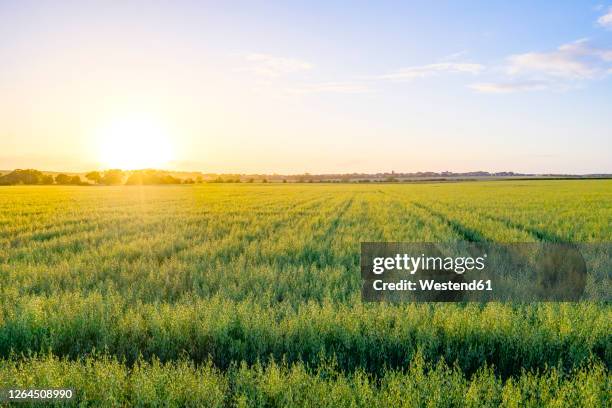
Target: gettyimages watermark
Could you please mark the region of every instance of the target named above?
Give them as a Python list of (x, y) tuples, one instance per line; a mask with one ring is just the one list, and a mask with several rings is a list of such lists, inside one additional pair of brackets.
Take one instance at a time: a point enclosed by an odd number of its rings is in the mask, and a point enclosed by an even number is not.
[(414, 301), (457, 302), (466, 301), (579, 301), (584, 300), (611, 301), (612, 244), (522, 243), (507, 244), (462, 242), (444, 243), (361, 243), (362, 297), (364, 301), (389, 301), (393, 302)]

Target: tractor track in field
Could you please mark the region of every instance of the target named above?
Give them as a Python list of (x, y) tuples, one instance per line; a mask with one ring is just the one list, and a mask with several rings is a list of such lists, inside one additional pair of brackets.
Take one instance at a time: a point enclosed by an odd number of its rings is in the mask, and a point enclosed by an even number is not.
[[(338, 207), (334, 217), (329, 223), (325, 231), (319, 236), (313, 236), (311, 240), (303, 245), (300, 251), (292, 256), (292, 263), (304, 265), (310, 265), (315, 264), (318, 268), (322, 268), (326, 262), (321, 262), (321, 254), (320, 249), (325, 248), (325, 252), (326, 256), (330, 256), (329, 263), (333, 263), (333, 253), (326, 251), (330, 248), (336, 232), (340, 226), (342, 219), (353, 203), (355, 195), (343, 203), (342, 201)], [(321, 242), (321, 245), (312, 245), (317, 242)]]
[[(536, 228), (505, 218), (492, 215), (478, 210), (475, 214), (485, 219), (501, 224), (510, 229), (524, 232), (532, 236), (537, 240), (541, 242), (566, 243), (571, 242), (556, 234)], [(448, 209), (448, 205), (444, 207)]]
[(438, 219), (443, 223), (447, 225), (457, 234), (464, 240), (470, 242), (485, 242), (486, 240), (481, 233), (476, 230), (472, 229), (461, 223), (448, 217), (447, 216), (424, 205), (416, 202), (411, 201), (409, 203), (416, 207), (425, 211), (433, 217)]
[[(451, 219), (443, 214), (415, 201), (402, 201), (403, 205), (406, 206), (412, 205), (412, 206), (422, 210), (434, 218), (440, 221), (445, 225), (449, 226), (451, 230), (464, 240), (470, 242), (483, 242), (487, 240), (476, 230), (470, 228), (456, 221)], [(404, 197), (391, 194), (382, 190), (378, 190), (379, 193), (385, 194), (393, 198), (399, 199)], [(419, 214), (415, 214), (424, 224), (428, 224), (429, 220)]]
[[(532, 236), (536, 239), (541, 242), (569, 243), (570, 241), (556, 234), (529, 226), (501, 217), (494, 216), (483, 212), (477, 212), (477, 215), (494, 222), (502, 224), (508, 228), (525, 232)], [(458, 221), (454, 220), (440, 212), (434, 210), (422, 204), (414, 202), (409, 203), (427, 212), (449, 226), (464, 239), (469, 242), (483, 242), (488, 240), (478, 231), (468, 227)]]
[(544, 242), (569, 243), (570, 241), (559, 236), (553, 233), (545, 231), (522, 224), (502, 217), (498, 217), (484, 213), (479, 213), (478, 215), (490, 220), (496, 222), (503, 224), (509, 228), (525, 232), (529, 234), (535, 238), (539, 241)]
[(354, 200), (354, 194), (340, 210), (336, 216), (330, 224), (330, 225), (326, 231), (323, 236), (326, 243), (330, 242), (332, 238), (334, 233), (338, 229), (341, 220), (344, 216), (352, 204)]
[[(328, 228), (323, 236), (326, 248), (330, 248), (333, 241), (335, 237), (335, 233), (338, 229), (340, 225), (342, 220), (347, 212), (354, 202), (355, 194), (353, 195), (340, 210)], [(335, 255), (331, 252), (331, 259), (333, 262), (337, 262)], [(350, 266), (346, 265), (347, 270), (350, 270)], [(320, 269), (324, 265), (318, 265)]]
[[(541, 242), (566, 243), (572, 242), (556, 234), (536, 228), (505, 218), (492, 215), (479, 211), (476, 215), (489, 220), (501, 224), (510, 229), (524, 232), (532, 236), (537, 240)], [(450, 227), (456, 233), (463, 239), (469, 242), (484, 242), (488, 240), (477, 230), (471, 228), (447, 216), (443, 213), (435, 210), (418, 202), (410, 201), (408, 203), (428, 213)], [(444, 206), (447, 210), (449, 206)]]

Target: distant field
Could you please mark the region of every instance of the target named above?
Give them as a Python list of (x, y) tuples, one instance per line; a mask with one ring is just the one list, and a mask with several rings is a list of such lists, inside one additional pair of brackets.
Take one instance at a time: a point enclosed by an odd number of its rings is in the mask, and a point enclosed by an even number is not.
[(360, 298), (359, 250), (361, 241), (389, 241), (612, 242), (612, 180), (519, 180), (459, 183), (403, 184), (213, 184), (148, 187), (0, 187), (0, 387), (74, 387), (79, 402), (95, 406), (135, 404), (153, 400), (160, 404), (183, 406), (206, 400), (205, 406), (424, 406), (427, 400), (438, 406), (605, 406), (611, 403), (612, 307), (602, 303), (474, 304), (364, 304)]

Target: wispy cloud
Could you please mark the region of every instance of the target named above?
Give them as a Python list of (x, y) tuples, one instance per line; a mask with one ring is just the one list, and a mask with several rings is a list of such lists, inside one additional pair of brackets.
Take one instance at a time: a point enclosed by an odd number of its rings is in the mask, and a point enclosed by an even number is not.
[(464, 62), (442, 62), (432, 64), (402, 68), (388, 74), (377, 76), (376, 79), (398, 81), (406, 81), (438, 75), (444, 73), (466, 73), (474, 75), (479, 74), (484, 68), (484, 66), (480, 64)]
[[(326, 82), (302, 85), (297, 86), (285, 89), (287, 92), (298, 94), (331, 93), (360, 93), (373, 92), (372, 88), (376, 82), (385, 81), (405, 82), (428, 77), (436, 76), (448, 73), (450, 74), (459, 73), (476, 75), (484, 70), (484, 66), (480, 64), (468, 62), (456, 62), (447, 61), (431, 64), (402, 68), (386, 74), (362, 77), (356, 78), (347, 82)], [(464, 51), (448, 57), (457, 58), (464, 54)]]
[(479, 93), (495, 93), (500, 94), (522, 92), (540, 90), (550, 88), (551, 84), (549, 82), (541, 81), (517, 81), (513, 82), (499, 82), (477, 83), (469, 85), (470, 88)]
[(612, 7), (610, 7), (607, 13), (598, 18), (597, 23), (602, 27), (612, 30)]
[(246, 65), (246, 66), (237, 69), (238, 71), (249, 72), (262, 76), (271, 77), (276, 77), (296, 72), (309, 70), (313, 68), (312, 64), (308, 62), (296, 59), (276, 56), (260, 53), (250, 53), (242, 56)]
[(327, 93), (346, 93), (350, 94), (370, 92), (371, 90), (369, 87), (363, 84), (354, 82), (327, 82), (321, 83), (309, 84), (287, 88), (286, 91), (293, 94), (304, 94)]
[(537, 74), (552, 77), (571, 79), (591, 79), (605, 75), (608, 68), (606, 62), (612, 61), (612, 49), (600, 49), (591, 47), (586, 39), (582, 39), (577, 41), (559, 46), (555, 51), (549, 52), (531, 52), (523, 54), (513, 55), (508, 58), (509, 65), (508, 69), (508, 73), (513, 74)]
[(507, 93), (542, 90), (566, 90), (579, 87), (583, 82), (603, 78), (612, 73), (612, 49), (593, 47), (587, 39), (581, 39), (573, 42), (564, 44), (549, 52), (531, 52), (509, 56), (506, 60), (506, 64), (502, 67), (503, 77), (493, 81), (472, 84), (468, 87), (479, 93)]
[(243, 65), (233, 70), (237, 72), (247, 72), (258, 76), (260, 81), (265, 81), (265, 87), (275, 87), (289, 94), (311, 94), (334, 93), (353, 94), (373, 92), (377, 83), (385, 81), (404, 82), (447, 74), (464, 74), (479, 75), (485, 68), (482, 64), (458, 61), (468, 52), (460, 51), (447, 56), (436, 63), (402, 68), (387, 73), (370, 76), (349, 76), (344, 80), (336, 81), (316, 80), (307, 81), (303, 76), (301, 80), (294, 76), (287, 78), (288, 74), (299, 74), (313, 69), (314, 65), (309, 62), (297, 59), (261, 53), (254, 53), (238, 54)]

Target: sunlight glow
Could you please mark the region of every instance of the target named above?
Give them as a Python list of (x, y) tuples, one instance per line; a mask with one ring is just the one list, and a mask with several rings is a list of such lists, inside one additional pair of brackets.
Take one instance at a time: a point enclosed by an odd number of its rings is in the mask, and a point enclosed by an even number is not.
[(96, 137), (98, 154), (100, 163), (106, 168), (117, 168), (128, 170), (151, 168), (165, 168), (173, 158), (173, 147), (168, 133), (162, 125), (153, 119), (143, 116), (134, 116), (114, 121), (98, 130)]

